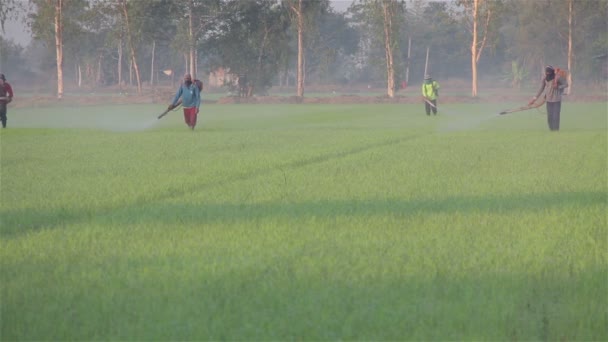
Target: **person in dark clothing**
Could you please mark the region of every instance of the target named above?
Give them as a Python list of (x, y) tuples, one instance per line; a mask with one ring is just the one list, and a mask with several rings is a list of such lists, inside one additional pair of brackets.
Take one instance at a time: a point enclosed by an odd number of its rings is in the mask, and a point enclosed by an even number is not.
[(560, 75), (553, 66), (549, 65), (545, 67), (545, 77), (542, 78), (540, 88), (536, 95), (532, 99), (528, 105), (532, 105), (544, 91), (545, 93), (548, 126), (551, 131), (559, 131), (560, 125), (561, 99), (562, 100), (563, 90), (569, 86), (565, 77), (560, 77)]
[(3, 128), (6, 128), (7, 120), (7, 104), (11, 102), (13, 97), (13, 92), (12, 88), (8, 82), (7, 82), (4, 74), (0, 74), (0, 119)]
[(434, 115), (438, 114), (437, 113), (437, 102), (439, 86), (438, 82), (432, 79), (430, 75), (427, 74), (425, 77), (424, 82), (422, 86), (422, 94), (425, 105), (425, 109), (427, 116), (430, 115), (431, 109)]
[(247, 75), (243, 73), (238, 75), (238, 81), (239, 93), (239, 97), (246, 97), (248, 96), (248, 92), (247, 85), (248, 87)]

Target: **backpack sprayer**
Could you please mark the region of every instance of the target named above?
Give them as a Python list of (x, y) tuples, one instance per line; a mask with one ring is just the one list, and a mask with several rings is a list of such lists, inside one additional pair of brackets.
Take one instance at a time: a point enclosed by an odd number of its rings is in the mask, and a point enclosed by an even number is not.
[(169, 105), (167, 109), (161, 114), (158, 117), (158, 119), (160, 119), (169, 113), (170, 111), (177, 110), (180, 105), (181, 105), (182, 101), (181, 98), (174, 107), (173, 104)]

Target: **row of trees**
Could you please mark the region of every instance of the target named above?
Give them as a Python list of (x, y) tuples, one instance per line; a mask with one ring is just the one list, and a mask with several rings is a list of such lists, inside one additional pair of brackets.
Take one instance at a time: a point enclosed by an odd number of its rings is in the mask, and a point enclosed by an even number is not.
[(455, 0), (451, 1), (403, 0), (355, 0), (345, 13), (333, 11), (328, 0), (28, 0), (3, 0), (0, 4), (0, 25), (12, 17), (25, 16), (33, 37), (31, 45), (24, 50), (6, 37), (0, 38), (0, 69), (25, 69), (24, 73), (53, 74), (57, 84), (57, 97), (62, 98), (65, 81), (78, 86), (93, 86), (133, 84), (141, 94), (144, 82), (154, 87), (164, 75), (159, 71), (169, 69), (179, 73), (187, 71), (200, 78), (221, 67), (235, 74), (246, 74), (255, 93), (263, 93), (273, 85), (296, 85), (296, 96), (304, 96), (305, 86), (311, 84), (377, 83), (386, 85), (388, 97), (394, 97), (399, 83), (422, 79), (424, 73), (432, 71), (436, 78), (465, 78), (471, 80), (471, 96), (478, 96), (478, 77), (507, 81), (516, 88), (529, 79), (536, 79), (544, 64), (554, 64), (568, 68), (570, 78), (600, 81), (605, 77), (605, 56), (608, 49), (607, 22), (608, 0)]

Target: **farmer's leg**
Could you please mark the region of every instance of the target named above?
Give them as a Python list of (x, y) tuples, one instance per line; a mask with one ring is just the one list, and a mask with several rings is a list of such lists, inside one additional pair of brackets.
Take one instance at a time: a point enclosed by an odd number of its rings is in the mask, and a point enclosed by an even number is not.
[(195, 114), (196, 116), (196, 108), (194, 107), (190, 108), (185, 108), (184, 111), (186, 118), (186, 122), (188, 126), (193, 130), (196, 123)]
[(189, 119), (188, 108), (183, 108), (184, 120), (186, 124), (190, 127)]
[(560, 125), (560, 120), (561, 106), (561, 102), (555, 102), (554, 115), (554, 130), (559, 131)]
[(191, 117), (191, 126), (193, 130), (196, 125), (197, 121), (197, 108), (193, 107), (195, 108), (192, 108)]
[(425, 101), (425, 107), (426, 115), (430, 115), (430, 112), (431, 108), (429, 104)]
[(0, 120), (2, 124), (3, 129), (4, 128), (6, 127), (7, 119), (7, 105), (3, 103), (0, 103)]
[(433, 103), (434, 107), (432, 107), (433, 113), (435, 116), (437, 113), (437, 100), (435, 99), (431, 101)]
[(558, 126), (557, 119), (558, 121), (557, 114), (557, 108), (558, 110), (557, 102), (547, 102), (548, 120), (550, 130), (553, 131), (558, 130)]
[(553, 106), (551, 104), (551, 102), (546, 102), (547, 118), (547, 120), (548, 126), (550, 130), (553, 130), (552, 110)]

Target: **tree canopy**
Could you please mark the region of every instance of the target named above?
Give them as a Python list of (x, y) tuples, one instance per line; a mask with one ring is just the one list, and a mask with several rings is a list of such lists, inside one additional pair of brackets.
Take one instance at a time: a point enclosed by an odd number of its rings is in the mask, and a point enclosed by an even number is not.
[[(19, 13), (26, 13), (32, 36), (31, 46), (18, 46), (5, 35), (0, 36), (0, 68), (47, 75), (54, 73), (53, 69), (64, 68), (65, 82), (70, 86), (102, 87), (125, 83), (135, 85), (139, 77), (143, 86), (153, 85), (155, 79), (168, 80), (162, 71), (169, 69), (178, 74), (194, 69), (200, 79), (221, 68), (231, 74), (246, 74), (255, 94), (265, 93), (270, 87), (279, 85), (368, 84), (393, 87), (406, 75), (406, 66), (413, 82), (422, 81), (428, 51), (428, 68), (436, 79), (454, 78), (504, 81), (505, 85), (516, 86), (536, 80), (543, 65), (550, 64), (571, 68), (577, 80), (606, 81), (605, 59), (596, 58), (608, 54), (608, 0), (470, 0), (444, 1), (408, 0), (355, 0), (346, 12), (336, 12), (327, 0), (302, 1), (302, 22), (296, 21), (298, 0), (29, 0), (26, 7), (21, 1), (5, 0), (0, 3), (0, 26)], [(60, 19), (63, 64), (48, 60), (55, 57), (56, 33), (53, 29), (58, 3), (63, 7)], [(471, 63), (473, 7), (477, 3), (477, 65)], [(121, 2), (125, 4), (126, 12), (118, 7)], [(40, 47), (47, 49), (48, 53), (42, 53)]]

